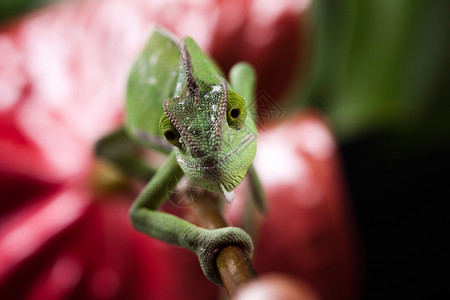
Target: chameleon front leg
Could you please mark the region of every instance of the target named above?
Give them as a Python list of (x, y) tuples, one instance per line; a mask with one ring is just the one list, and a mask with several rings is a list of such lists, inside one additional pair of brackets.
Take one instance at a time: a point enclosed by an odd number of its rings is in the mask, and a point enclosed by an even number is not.
[(201, 228), (173, 215), (157, 211), (167, 196), (169, 191), (175, 188), (177, 182), (184, 175), (176, 160), (175, 152), (173, 150), (164, 164), (158, 170), (149, 182), (143, 189), (133, 204), (130, 210), (130, 216), (133, 226), (138, 230), (148, 235), (168, 243), (186, 248), (194, 252), (198, 257), (202, 269), (206, 277), (216, 284), (222, 286), (222, 282), (216, 266), (216, 256), (222, 248), (233, 244), (241, 246), (244, 249), (251, 255), (253, 251), (253, 245), (250, 237), (242, 229), (233, 227), (228, 227), (212, 230)]
[(255, 169), (253, 164), (252, 164), (249, 169), (247, 175), (249, 180), (249, 184), (251, 196), (256, 206), (260, 212), (265, 213), (267, 210), (267, 201), (266, 196), (263, 190), (262, 185), (259, 179), (259, 177)]
[(95, 146), (95, 152), (96, 156), (109, 162), (116, 166), (121, 171), (127, 175), (142, 180), (147, 181), (154, 175), (155, 170), (151, 168), (140, 158), (141, 146), (131, 140), (126, 132), (124, 127), (119, 128), (98, 140)]
[[(234, 90), (243, 97), (247, 103), (248, 110), (256, 120), (257, 115), (256, 110), (255, 88), (256, 82), (256, 75), (252, 66), (246, 63), (241, 62), (234, 65), (230, 71), (230, 82)], [(255, 204), (255, 205), (260, 212), (265, 213), (267, 208), (267, 200), (257, 173), (252, 163), (247, 174), (249, 181), (251, 197)], [(254, 128), (255, 132), (258, 129)]]

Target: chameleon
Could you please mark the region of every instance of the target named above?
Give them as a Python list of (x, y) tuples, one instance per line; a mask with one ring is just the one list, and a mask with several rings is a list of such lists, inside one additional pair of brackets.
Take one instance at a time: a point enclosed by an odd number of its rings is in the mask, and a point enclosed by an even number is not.
[(233, 201), (233, 192), (248, 173), (253, 197), (260, 209), (265, 210), (264, 197), (258, 177), (252, 165), (257, 145), (257, 129), (253, 117), (255, 108), (248, 103), (253, 97), (256, 76), (254, 69), (247, 63), (237, 63), (230, 71), (230, 83), (226, 80), (214, 61), (203, 53), (191, 36), (181, 39), (164, 29), (156, 27), (144, 49), (131, 68), (126, 92), (126, 119), (124, 128), (97, 143), (96, 151), (98, 156), (114, 161), (125, 169), (147, 171), (129, 150), (133, 147), (121, 144), (124, 140), (168, 154), (165, 162), (154, 172), (148, 171), (151, 177), (132, 204), (129, 214), (132, 224), (137, 230), (162, 241), (189, 249), (196, 254), (203, 272), (208, 279), (219, 286), (223, 285), (215, 263), (215, 255), (223, 248), (229, 245), (240, 245), (251, 257), (254, 246), (249, 235), (242, 228), (228, 227), (217, 229), (204, 229), (176, 216), (157, 210), (184, 175), (193, 183), (208, 191), (219, 194), (228, 202)]

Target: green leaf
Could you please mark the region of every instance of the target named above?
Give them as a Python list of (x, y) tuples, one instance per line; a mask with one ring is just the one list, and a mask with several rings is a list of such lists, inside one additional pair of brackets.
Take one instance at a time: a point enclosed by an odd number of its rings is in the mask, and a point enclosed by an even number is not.
[(182, 63), (178, 46), (178, 40), (169, 33), (157, 28), (150, 38), (146, 47), (135, 63), (130, 73), (127, 90), (127, 99), (126, 108), (127, 114), (126, 127), (131, 136), (135, 137), (137, 140), (145, 145), (161, 151), (167, 152), (168, 143), (162, 137), (159, 130), (159, 121), (163, 112), (163, 101), (174, 96), (176, 86), (179, 81), (179, 71), (182, 67)]

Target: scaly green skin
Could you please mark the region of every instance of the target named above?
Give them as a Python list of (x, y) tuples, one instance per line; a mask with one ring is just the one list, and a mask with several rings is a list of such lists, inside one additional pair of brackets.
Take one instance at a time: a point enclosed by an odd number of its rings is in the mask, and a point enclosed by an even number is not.
[(257, 131), (251, 113), (247, 113), (247, 109), (244, 99), (237, 93), (241, 92), (247, 101), (252, 98), (255, 78), (252, 68), (244, 63), (233, 68), (231, 81), (236, 83), (235, 91), (222, 76), (212, 61), (204, 55), (194, 41), (189, 37), (181, 41), (161, 30), (156, 30), (151, 37), (146, 48), (135, 64), (131, 72), (127, 93), (127, 117), (126, 130), (132, 139), (160, 151), (170, 153), (164, 165), (160, 167), (139, 195), (130, 210), (130, 217), (135, 228), (151, 236), (169, 243), (187, 248), (196, 253), (203, 271), (212, 282), (222, 285), (216, 266), (214, 254), (222, 248), (231, 244), (241, 245), (251, 255), (253, 251), (253, 245), (250, 237), (242, 229), (231, 227), (212, 230), (203, 229), (177, 217), (157, 210), (183, 175), (187, 176), (191, 181), (212, 192), (222, 193), (227, 201), (231, 201), (234, 188), (241, 183), (255, 156)]

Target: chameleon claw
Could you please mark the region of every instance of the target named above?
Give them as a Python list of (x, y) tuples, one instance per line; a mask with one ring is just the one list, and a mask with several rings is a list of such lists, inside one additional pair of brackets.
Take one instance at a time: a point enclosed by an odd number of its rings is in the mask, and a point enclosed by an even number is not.
[(219, 286), (223, 286), (221, 278), (216, 265), (216, 259), (219, 252), (224, 248), (231, 245), (236, 245), (241, 247), (246, 251), (250, 258), (251, 258), (253, 251), (253, 244), (251, 238), (246, 232), (239, 228), (233, 227), (227, 227), (211, 230), (207, 230), (199, 235), (197, 239), (198, 244), (194, 251), (197, 255), (203, 272), (208, 279)]

